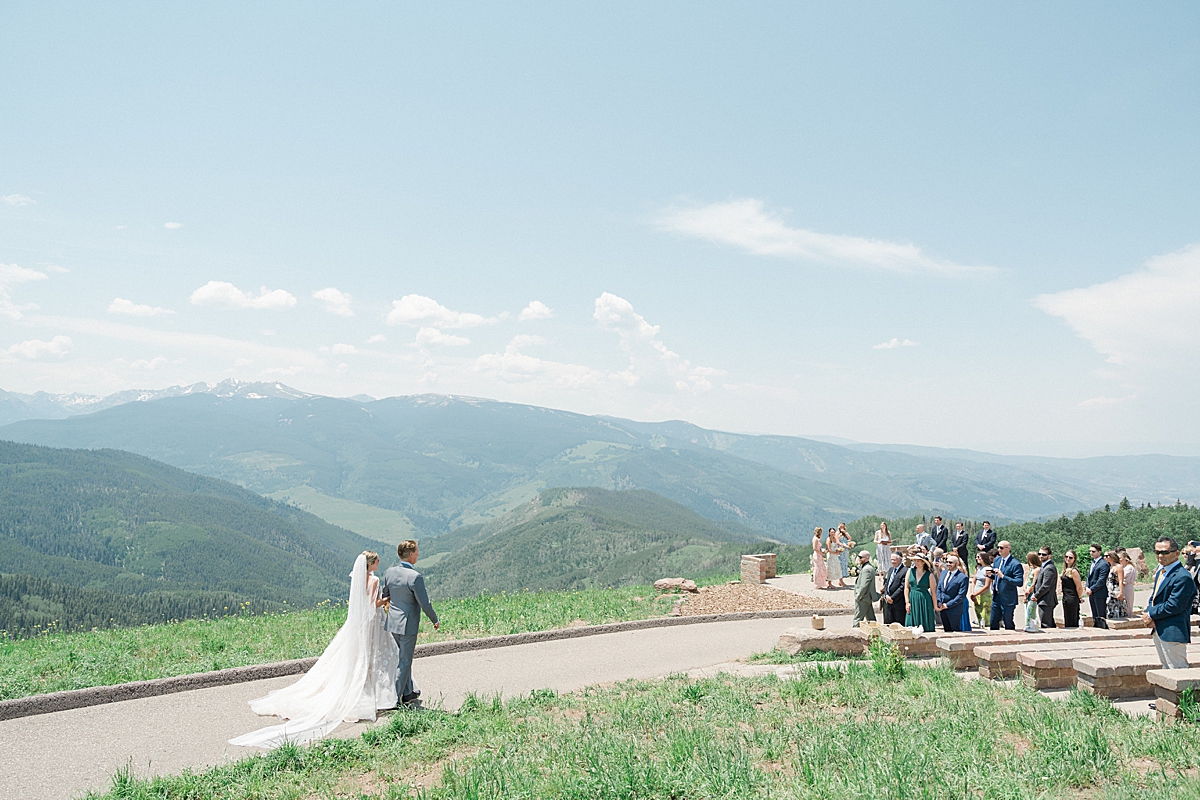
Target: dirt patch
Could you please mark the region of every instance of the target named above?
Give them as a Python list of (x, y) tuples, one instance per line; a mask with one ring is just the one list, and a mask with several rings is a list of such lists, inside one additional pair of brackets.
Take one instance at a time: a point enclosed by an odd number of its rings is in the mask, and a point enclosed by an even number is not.
[(799, 609), (811, 609), (816, 610), (842, 608), (837, 604), (760, 584), (733, 583), (719, 586), (702, 587), (697, 594), (686, 596), (681, 607), (681, 615), (696, 615), (756, 611), (765, 611)]
[(1006, 733), (1001, 738), (1004, 743), (1008, 745), (1017, 756), (1022, 756), (1028, 752), (1031, 748), (1032, 744), (1029, 739), (1019, 735), (1011, 733)]

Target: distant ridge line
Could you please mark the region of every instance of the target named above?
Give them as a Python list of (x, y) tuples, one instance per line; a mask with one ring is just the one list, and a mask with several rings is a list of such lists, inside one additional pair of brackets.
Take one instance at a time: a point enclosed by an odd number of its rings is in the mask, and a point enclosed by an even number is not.
[[(0, 721), (126, 701), (304, 673), (314, 665), (318, 658), (311, 657), (274, 663), (236, 667), (215, 671), (107, 686), (91, 687), (0, 701)], [(417, 658), (638, 630), (740, 620), (805, 617), (818, 612), (826, 617), (853, 614), (853, 608), (814, 609), (810, 608), (656, 618), (523, 633), (421, 644), (417, 646), (415, 654)]]

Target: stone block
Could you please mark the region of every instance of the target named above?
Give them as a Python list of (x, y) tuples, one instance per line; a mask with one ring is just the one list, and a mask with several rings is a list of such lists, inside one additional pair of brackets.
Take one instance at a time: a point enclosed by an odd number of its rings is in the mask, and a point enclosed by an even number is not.
[(807, 651), (822, 651), (845, 655), (861, 655), (866, 651), (868, 638), (865, 633), (857, 629), (839, 630), (813, 630), (801, 628), (792, 628), (785, 632), (777, 641), (776, 648), (791, 655)]

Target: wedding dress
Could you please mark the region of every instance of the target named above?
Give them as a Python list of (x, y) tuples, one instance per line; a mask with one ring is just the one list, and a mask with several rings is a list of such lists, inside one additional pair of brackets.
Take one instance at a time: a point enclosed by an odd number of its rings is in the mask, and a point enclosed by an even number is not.
[(379, 594), (378, 577), (368, 576), (365, 555), (359, 555), (353, 567), (346, 621), (313, 667), (294, 684), (250, 701), (251, 708), (258, 715), (284, 717), (286, 723), (261, 729), (228, 741), (232, 745), (274, 748), (286, 742), (303, 743), (326, 736), (344, 721), (375, 720), (377, 710), (396, 707), (397, 699), (394, 684), (399, 654), (394, 638), (383, 629), (383, 609), (374, 606)]

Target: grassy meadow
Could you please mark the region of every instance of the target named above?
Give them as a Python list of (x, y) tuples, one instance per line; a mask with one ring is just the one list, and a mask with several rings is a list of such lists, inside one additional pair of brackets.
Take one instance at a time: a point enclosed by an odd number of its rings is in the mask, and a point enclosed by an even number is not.
[(92, 800), (348, 797), (480, 800), (484, 798), (804, 798), (813, 800), (963, 798), (1089, 798), (1183, 800), (1200, 797), (1200, 727), (1130, 718), (1103, 701), (1081, 692), (1057, 702), (1022, 688), (959, 679), (948, 667), (912, 668), (880, 651), (869, 661), (846, 661), (842, 669), (816, 665), (785, 682), (775, 677), (690, 680), (683, 675), (652, 682), (625, 682), (560, 696), (547, 690), (509, 701), (470, 697), (457, 713), (397, 711), (357, 739), (324, 741), (307, 748), (290, 746), (204, 771), (145, 780), (118, 773), (110, 791)]
[[(0, 700), (42, 693), (143, 680), (320, 655), (345, 619), (346, 607), (323, 604), (315, 609), (271, 615), (243, 615), (89, 632), (49, 632), (29, 639), (9, 639), (0, 631)], [(442, 625), (438, 632), (425, 620), (418, 641), (431, 642), (554, 629), (582, 623), (597, 624), (662, 616), (669, 610), (673, 597), (659, 597), (650, 586), (563, 592), (525, 592), (493, 594), (436, 602)]]

